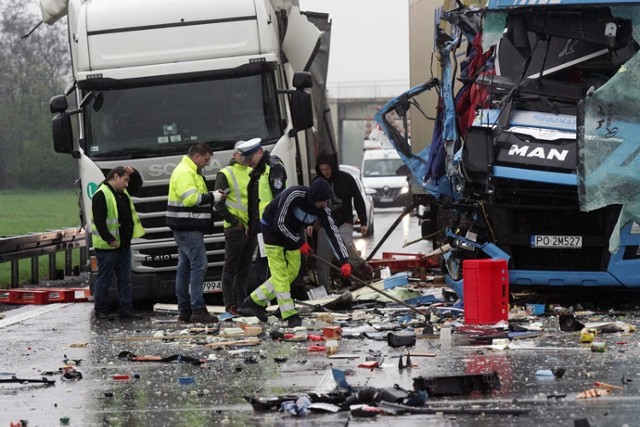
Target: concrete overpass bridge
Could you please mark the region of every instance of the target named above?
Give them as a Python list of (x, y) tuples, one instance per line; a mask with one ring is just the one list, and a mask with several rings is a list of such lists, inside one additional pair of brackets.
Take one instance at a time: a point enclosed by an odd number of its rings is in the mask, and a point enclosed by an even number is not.
[(329, 83), (327, 87), (335, 132), (342, 163), (360, 167), (362, 159), (363, 142), (375, 126), (373, 116), (387, 101), (405, 91), (409, 88), (409, 81), (394, 80), (392, 81), (368, 81)]

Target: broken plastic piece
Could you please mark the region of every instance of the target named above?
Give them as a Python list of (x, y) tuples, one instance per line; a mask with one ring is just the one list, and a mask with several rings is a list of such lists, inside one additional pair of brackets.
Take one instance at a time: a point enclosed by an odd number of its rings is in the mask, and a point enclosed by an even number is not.
[(117, 375), (113, 375), (112, 378), (115, 381), (127, 381), (131, 379), (132, 378), (128, 375), (124, 374), (115, 374)]
[(389, 346), (395, 348), (406, 346), (412, 347), (415, 346), (416, 340), (416, 335), (405, 335), (395, 334), (391, 332), (387, 336), (387, 341)]
[(542, 369), (538, 370), (535, 372), (535, 376), (540, 377), (554, 377), (559, 379), (562, 378), (566, 371), (564, 368), (557, 368), (555, 369)]
[(296, 416), (305, 416), (308, 408), (311, 404), (310, 399), (306, 396), (301, 396), (294, 401), (290, 401), (282, 402), (280, 409), (289, 413)]
[(405, 365), (404, 367), (403, 360), (403, 356), (401, 355), (399, 356), (398, 369), (400, 370), (404, 369)]
[(188, 377), (180, 377), (178, 378), (178, 382), (181, 384), (191, 384), (195, 383), (195, 378), (190, 376)]
[(584, 324), (576, 320), (572, 314), (563, 314), (559, 316), (559, 324), (561, 331), (566, 332), (580, 331), (584, 328)]
[(0, 383), (17, 383), (21, 384), (34, 383), (42, 383), (48, 386), (50, 385), (54, 385), (55, 384), (55, 380), (49, 380), (43, 377), (42, 379), (29, 379), (19, 378), (15, 376), (13, 376), (9, 379), (0, 379)]
[(486, 393), (492, 390), (499, 390), (501, 386), (498, 373), (496, 371), (480, 374), (462, 375), (456, 376), (434, 377), (425, 378), (423, 377), (417, 377), (413, 379), (413, 387), (416, 392), (426, 390), (430, 396), (457, 395), (462, 395), (474, 392), (479, 392)]
[(385, 413), (381, 409), (372, 406), (366, 405), (354, 405), (350, 407), (351, 416), (360, 417), (374, 417), (380, 414)]
[(371, 369), (378, 367), (379, 367), (379, 363), (376, 361), (367, 361), (359, 364), (358, 367), (364, 368)]
[(252, 405), (254, 411), (259, 412), (264, 412), (269, 411), (276, 410), (280, 408), (282, 403), (286, 401), (294, 401), (299, 398), (296, 396), (281, 396), (269, 398), (256, 398), (249, 396), (244, 396), (244, 399)]
[(604, 395), (610, 394), (611, 391), (606, 389), (599, 389), (593, 388), (580, 393), (576, 396), (576, 399), (580, 399), (595, 398), (600, 397)]
[(594, 384), (596, 387), (608, 390), (623, 390), (624, 388), (620, 386), (610, 384), (596, 381)]

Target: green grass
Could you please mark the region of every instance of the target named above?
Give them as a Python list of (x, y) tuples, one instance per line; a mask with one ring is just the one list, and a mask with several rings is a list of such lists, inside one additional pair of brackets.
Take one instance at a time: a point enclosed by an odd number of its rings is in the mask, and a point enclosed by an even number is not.
[(0, 190), (0, 236), (14, 236), (27, 234), (31, 232), (44, 232), (48, 230), (80, 226), (79, 211), (76, 194), (72, 188), (68, 190)]
[[(0, 190), (0, 238), (29, 234), (70, 227), (78, 227), (80, 223), (77, 197), (73, 189), (66, 190)], [(5, 262), (0, 264), (0, 288), (8, 288), (11, 282), (11, 263)], [(19, 271), (20, 285), (28, 283), (31, 277), (31, 264), (30, 259), (20, 260)], [(48, 256), (40, 256), (39, 263), (40, 281), (46, 280), (48, 273)], [(64, 269), (64, 252), (58, 252), (56, 259), (56, 269)], [(73, 265), (78, 265), (79, 251), (73, 250)]]

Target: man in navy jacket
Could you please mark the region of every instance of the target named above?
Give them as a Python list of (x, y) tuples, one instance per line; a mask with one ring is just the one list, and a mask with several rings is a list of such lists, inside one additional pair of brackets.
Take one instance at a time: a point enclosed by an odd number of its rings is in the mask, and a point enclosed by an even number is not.
[(297, 312), (290, 292), (291, 284), (297, 276), (301, 265), (301, 253), (306, 256), (312, 251), (305, 238), (306, 227), (317, 222), (326, 230), (329, 241), (342, 266), (341, 271), (344, 277), (349, 277), (351, 273), (347, 249), (333, 220), (327, 205), (333, 194), (330, 184), (325, 179), (316, 179), (310, 187), (294, 186), (288, 188), (271, 201), (265, 209), (261, 222), (264, 240), (271, 276), (245, 300), (246, 308), (237, 310), (240, 314), (257, 316), (263, 322), (267, 321), (266, 303), (276, 297), (283, 320), (287, 319), (289, 327), (301, 326), (302, 321)]

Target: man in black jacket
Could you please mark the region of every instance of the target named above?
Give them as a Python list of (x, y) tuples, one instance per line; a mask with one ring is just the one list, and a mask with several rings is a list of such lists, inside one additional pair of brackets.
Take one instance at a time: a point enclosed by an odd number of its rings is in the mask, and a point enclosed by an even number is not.
[(344, 277), (350, 277), (351, 267), (347, 262), (348, 252), (332, 219), (327, 205), (332, 196), (332, 191), (328, 182), (322, 179), (313, 181), (310, 187), (294, 186), (288, 188), (273, 199), (265, 209), (261, 222), (265, 245), (271, 276), (245, 299), (245, 308), (238, 309), (239, 314), (256, 316), (263, 322), (267, 321), (266, 305), (273, 297), (277, 299), (282, 318), (287, 320), (289, 327), (301, 326), (302, 321), (296, 310), (291, 293), (291, 284), (298, 275), (301, 263), (300, 254), (307, 255), (312, 251), (305, 238), (305, 228), (317, 222), (323, 229), (327, 230), (327, 236), (342, 265), (341, 270)]
[[(349, 256), (349, 262), (356, 270), (359, 276), (366, 280), (373, 278), (373, 269), (360, 256), (353, 242), (353, 208), (355, 207), (361, 226), (361, 233), (364, 237), (368, 231), (368, 225), (364, 200), (355, 180), (351, 174), (340, 170), (334, 156), (329, 153), (323, 151), (318, 157), (316, 165), (317, 179), (325, 179), (331, 184), (334, 194), (329, 205), (332, 217), (348, 250)], [(317, 255), (328, 262), (332, 262), (333, 254), (327, 238), (325, 229), (320, 229), (318, 233), (317, 248)], [(318, 284), (329, 290), (330, 266), (324, 263), (317, 263), (316, 268), (318, 275)]]
[(131, 270), (131, 242), (133, 238), (141, 237), (145, 232), (126, 188), (131, 184), (134, 193), (142, 186), (142, 179), (139, 173), (129, 166), (118, 166), (110, 171), (92, 198), (91, 225), (91, 238), (99, 268), (94, 289), (95, 315), (97, 319), (110, 320), (114, 317), (108, 310), (108, 292), (115, 274), (119, 306), (118, 310), (120, 319), (141, 319), (142, 317), (134, 312), (132, 297)]

